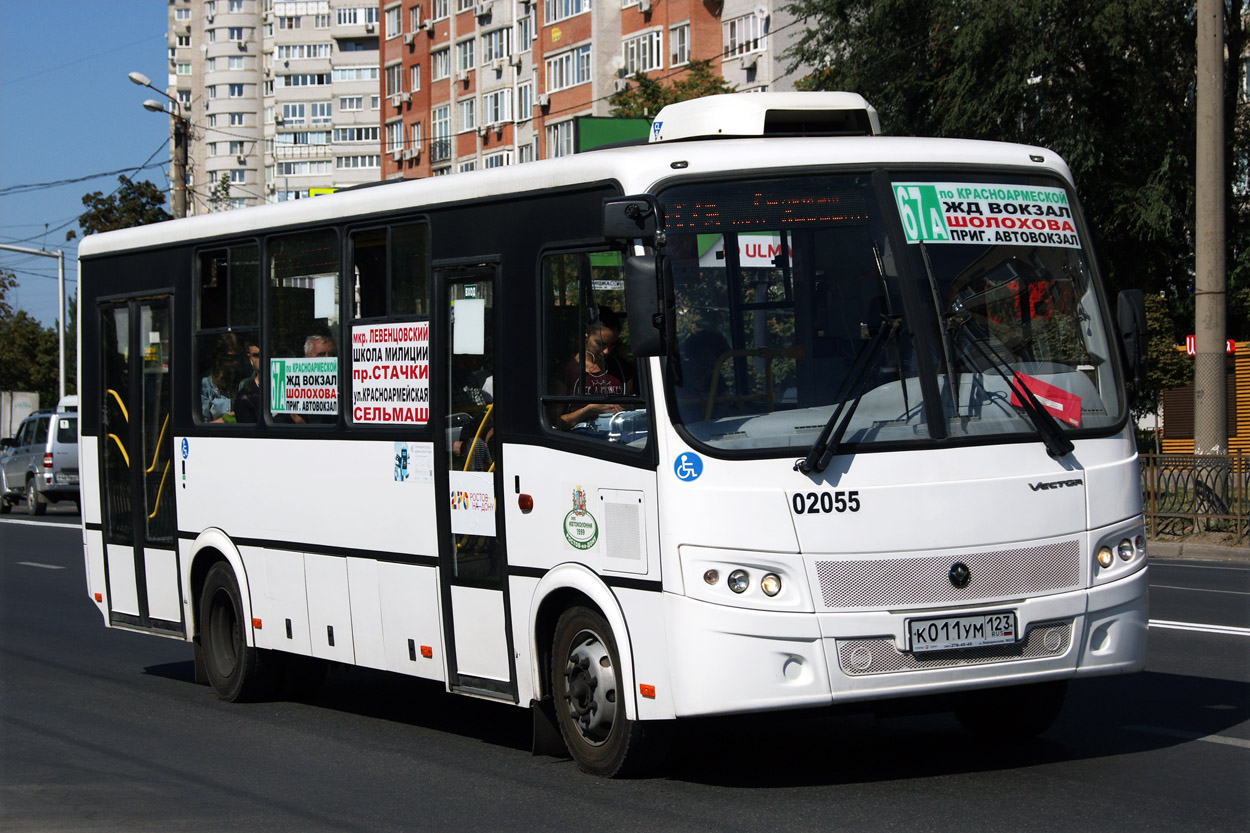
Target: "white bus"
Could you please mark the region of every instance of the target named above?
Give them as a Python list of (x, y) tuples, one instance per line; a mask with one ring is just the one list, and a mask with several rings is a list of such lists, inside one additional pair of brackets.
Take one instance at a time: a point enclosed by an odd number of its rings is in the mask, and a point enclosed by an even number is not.
[(1126, 293), (1109, 309), (1067, 166), (1049, 150), (1008, 144), (880, 136), (875, 110), (853, 93), (736, 94), (673, 105), (658, 115), (649, 142), (483, 172), (384, 185), (93, 236), (82, 242), (79, 297), (82, 488), (87, 589), (107, 625), (194, 642), (197, 675), (226, 700), (261, 699), (316, 682), (328, 662), (358, 665), (440, 681), (446, 690), (531, 708), (540, 750), (559, 737), (581, 769), (604, 776), (640, 770), (656, 760), (676, 718), (922, 698), (953, 710), (971, 731), (1009, 738), (1041, 732), (1056, 717), (1068, 679), (1141, 669), (1147, 640), (1146, 542), (1127, 392), (1141, 366), (1141, 293)]

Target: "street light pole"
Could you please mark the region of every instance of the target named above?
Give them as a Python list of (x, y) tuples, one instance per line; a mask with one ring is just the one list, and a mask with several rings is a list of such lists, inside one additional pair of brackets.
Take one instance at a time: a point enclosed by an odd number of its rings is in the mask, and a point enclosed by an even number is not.
[(182, 218), (186, 216), (187, 208), (187, 188), (186, 171), (188, 159), (189, 121), (182, 113), (182, 107), (179, 101), (160, 89), (154, 87), (147, 76), (136, 71), (128, 74), (128, 79), (137, 85), (147, 87), (167, 99), (173, 107), (168, 110), (161, 102), (151, 99), (145, 100), (143, 104), (144, 108), (156, 112), (167, 113), (171, 119), (172, 150), (170, 179), (172, 184), (171, 199), (171, 207), (174, 218)]

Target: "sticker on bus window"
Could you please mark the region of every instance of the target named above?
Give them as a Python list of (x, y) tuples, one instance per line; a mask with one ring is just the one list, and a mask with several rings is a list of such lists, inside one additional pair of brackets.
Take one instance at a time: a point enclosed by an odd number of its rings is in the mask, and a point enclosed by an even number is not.
[(336, 415), (338, 411), (338, 357), (270, 359), (271, 412), (305, 415)]
[(352, 328), (352, 422), (359, 424), (384, 424), (423, 425), (429, 422), (429, 322), (401, 323), (356, 326)]
[(908, 243), (945, 244), (1018, 244), (1052, 247), (1080, 248), (1081, 244), (1074, 225), (1071, 207), (1065, 189), (1053, 187), (975, 183), (931, 182), (901, 182), (893, 185), (897, 205)]
[[(1017, 382), (1027, 388), (1044, 408), (1059, 420), (1075, 427), (1081, 427), (1081, 400), (1079, 396), (1039, 379), (1018, 372), (1013, 375)], [(1010, 404), (1015, 407), (1021, 407), (1017, 392), (1013, 389), (1010, 399)]]

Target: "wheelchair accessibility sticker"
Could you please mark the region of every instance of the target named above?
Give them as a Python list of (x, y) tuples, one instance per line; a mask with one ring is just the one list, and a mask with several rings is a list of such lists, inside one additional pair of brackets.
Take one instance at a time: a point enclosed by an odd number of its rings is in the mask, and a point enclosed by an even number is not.
[(674, 462), (674, 472), (677, 478), (684, 482), (692, 482), (701, 476), (703, 469), (703, 461), (697, 454), (689, 452), (680, 454)]

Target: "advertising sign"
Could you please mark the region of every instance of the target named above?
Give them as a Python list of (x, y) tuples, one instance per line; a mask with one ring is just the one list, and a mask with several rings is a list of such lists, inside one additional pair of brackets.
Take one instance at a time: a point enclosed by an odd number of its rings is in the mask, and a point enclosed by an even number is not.
[(423, 425), (429, 421), (429, 322), (395, 323), (356, 326), (352, 328), (352, 421), (357, 423)]

